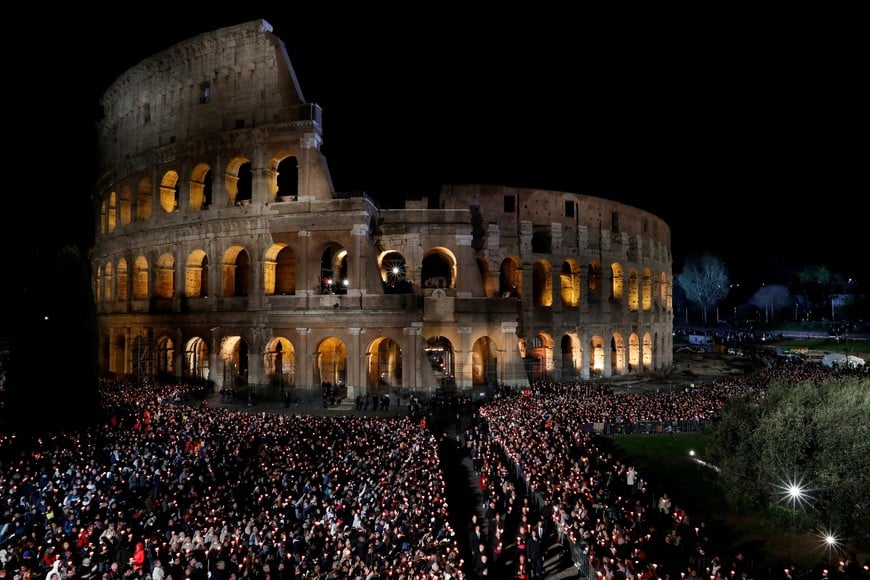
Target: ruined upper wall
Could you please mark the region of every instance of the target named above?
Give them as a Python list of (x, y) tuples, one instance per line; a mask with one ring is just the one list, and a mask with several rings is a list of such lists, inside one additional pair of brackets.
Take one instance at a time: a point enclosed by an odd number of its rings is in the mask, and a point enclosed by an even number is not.
[(163, 146), (222, 132), (303, 120), (319, 122), (317, 108), (306, 104), (283, 43), (272, 31), (271, 25), (263, 19), (205, 33), (177, 44), (144, 60), (120, 76), (104, 94), (101, 100), (104, 116), (98, 127), (102, 168), (111, 167), (138, 154)]

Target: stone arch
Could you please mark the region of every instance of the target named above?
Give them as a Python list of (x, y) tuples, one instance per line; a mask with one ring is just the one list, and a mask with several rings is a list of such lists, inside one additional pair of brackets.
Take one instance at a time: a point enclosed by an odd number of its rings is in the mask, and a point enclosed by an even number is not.
[(314, 377), (322, 386), (329, 385), (343, 390), (346, 384), (348, 349), (344, 342), (335, 336), (330, 336), (320, 341), (315, 350), (314, 363)]
[(113, 233), (117, 226), (117, 195), (115, 191), (110, 191), (108, 198), (108, 202), (106, 214), (106, 221), (107, 233)]
[(103, 265), (97, 264), (95, 268), (93, 280), (91, 281), (94, 293), (95, 302), (99, 304), (103, 301), (102, 281), (103, 273)]
[(568, 332), (563, 335), (560, 342), (560, 351), (559, 380), (569, 381), (579, 379), (581, 374), (583, 361), (583, 351), (582, 344), (576, 333), (572, 332)]
[(224, 337), (221, 341), (219, 357), (223, 365), (223, 386), (234, 387), (247, 385), (248, 381), (249, 360), (248, 362), (249, 344), (241, 335), (233, 335)]
[(630, 268), (628, 275), (628, 295), (627, 299), (629, 311), (632, 312), (637, 312), (640, 304), (640, 294), (639, 296), (640, 289), (638, 275), (636, 268)]
[(413, 291), (413, 286), (411, 281), (408, 276), (407, 262), (403, 254), (395, 250), (388, 250), (380, 253), (378, 257), (379, 272), (385, 293), (409, 293)]
[(133, 279), (133, 300), (145, 300), (149, 298), (150, 288), (150, 276), (148, 259), (144, 256), (140, 255), (134, 260)]
[(190, 209), (195, 211), (207, 209), (210, 207), (213, 201), (212, 195), (213, 187), (213, 173), (210, 166), (206, 163), (199, 163), (194, 166), (191, 176), (189, 191), (189, 205)]
[(522, 298), (523, 292), (523, 286), (522, 265), (519, 259), (515, 256), (508, 256), (501, 262), (499, 274), (499, 292), (502, 297)]
[(650, 332), (646, 332), (643, 334), (642, 345), (642, 364), (644, 372), (653, 370), (653, 354), (654, 356), (653, 347), (653, 340)]
[(117, 269), (117, 282), (116, 286), (117, 290), (117, 300), (120, 302), (125, 302), (130, 299), (129, 290), (129, 277), (127, 260), (123, 257), (118, 260)]
[(246, 249), (239, 245), (233, 245), (226, 249), (221, 265), (221, 291), (223, 296), (228, 297), (238, 297), (247, 296), (250, 291), (250, 259)]
[(329, 242), (321, 253), (320, 259), (321, 293), (326, 294), (346, 294), (349, 286), (349, 256), (348, 252), (342, 245), (335, 242)]
[(287, 243), (274, 243), (265, 251), (263, 267), (263, 286), (265, 295), (295, 295), (296, 289), (297, 260), (295, 251)]
[(118, 219), (120, 225), (126, 225), (131, 223), (132, 219), (132, 201), (133, 197), (132, 193), (132, 189), (129, 184), (125, 184), (121, 188), (118, 200)]
[(402, 353), (399, 343), (388, 337), (379, 337), (371, 342), (367, 351), (368, 361), (366, 371), (366, 386), (372, 391), (380, 395), (392, 388), (399, 388), (403, 386), (403, 368)]
[(197, 336), (188, 340), (185, 346), (183, 366), (183, 376), (187, 378), (195, 379), (203, 381), (207, 379), (209, 375), (209, 351), (207, 341)]
[(154, 363), (156, 375), (168, 378), (175, 378), (175, 344), (171, 337), (164, 335), (156, 339)]
[(153, 212), (153, 189), (150, 177), (143, 177), (138, 183), (136, 194), (136, 222), (145, 222), (150, 220)]
[(267, 344), (263, 357), (263, 366), (267, 380), (274, 388), (282, 390), (296, 388), (296, 351), (292, 342), (284, 336), (273, 337)]
[(165, 172), (160, 182), (159, 204), (165, 213), (172, 213), (178, 209), (178, 185), (179, 175), (175, 170), (170, 170)]
[(622, 265), (617, 262), (611, 263), (611, 290), (610, 297), (613, 302), (618, 303), (622, 303), (624, 299), (624, 273)]
[(638, 372), (642, 370), (641, 363), (641, 356), (640, 341), (637, 333), (632, 332), (629, 336), (628, 345), (628, 372)]
[(271, 185), (270, 179), (270, 195), (275, 197), (278, 201), (294, 201), (298, 199), (299, 183), (299, 165), (298, 158), (294, 155), (288, 154), (282, 157), (273, 159), (270, 168), (274, 175), (274, 185)]
[(592, 378), (599, 378), (604, 376), (605, 370), (605, 360), (604, 337), (600, 335), (594, 335), (589, 339), (590, 357), (590, 374)]
[(540, 259), (535, 262), (533, 266), (532, 280), (533, 286), (533, 302), (535, 307), (548, 308), (552, 306), (553, 300), (552, 273), (552, 265), (548, 260)]
[(643, 311), (647, 312), (651, 310), (653, 297), (652, 286), (653, 282), (651, 272), (649, 268), (642, 268), (641, 291), (641, 307)]
[(445, 391), (455, 391), (456, 387), (455, 373), (456, 361), (455, 349), (452, 343), (447, 337), (436, 335), (427, 339), (425, 344), (424, 351), (432, 369), (440, 388)]
[(476, 387), (489, 386), (493, 386), (497, 384), (498, 380), (498, 361), (497, 346), (493, 340), (487, 336), (483, 336), (474, 341), (472, 348), (472, 360), (471, 377), (472, 385)]
[(157, 298), (166, 299), (170, 299), (174, 297), (175, 289), (175, 256), (169, 252), (165, 252), (158, 257), (157, 264), (155, 287), (155, 294)]
[(591, 261), (587, 267), (587, 286), (590, 303), (597, 304), (601, 302), (601, 294), (602, 278), (601, 263), (597, 261)]
[(242, 156), (238, 156), (233, 158), (228, 162), (224, 176), (224, 184), (228, 197), (229, 205), (241, 205), (243, 200), (250, 203), (252, 192), (252, 178), (251, 163), (248, 158)]
[(560, 296), (563, 306), (567, 308), (576, 308), (580, 306), (581, 298), (580, 268), (575, 259), (568, 259), (563, 262), (560, 275)]
[(626, 369), (626, 349), (625, 340), (620, 333), (612, 333), (610, 344), (611, 366), (611, 375), (620, 375), (625, 373)]
[(207, 255), (203, 249), (194, 249), (188, 256), (185, 271), (185, 281), (184, 296), (187, 298), (202, 298), (208, 296), (209, 263)]
[(106, 262), (103, 273), (103, 291), (102, 300), (105, 302), (112, 302), (114, 298), (113, 287), (114, 280), (113, 279), (113, 266), (111, 262)]
[(543, 332), (539, 332), (532, 337), (528, 344), (528, 349), (524, 361), (528, 372), (530, 381), (534, 381), (551, 380), (553, 373), (553, 354), (554, 342), (551, 336), (547, 333)]
[(422, 286), (426, 288), (454, 288), (456, 283), (456, 277), (457, 261), (455, 256), (452, 251), (447, 248), (442, 246), (438, 246), (429, 249), (424, 255), (422, 260), (420, 281)]

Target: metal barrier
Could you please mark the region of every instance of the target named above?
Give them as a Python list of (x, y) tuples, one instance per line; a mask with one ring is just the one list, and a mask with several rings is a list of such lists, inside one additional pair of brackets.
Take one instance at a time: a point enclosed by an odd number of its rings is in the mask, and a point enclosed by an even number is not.
[(571, 558), (574, 565), (578, 572), (578, 576), (584, 578), (589, 578), (590, 566), (588, 555), (584, 548), (584, 545), (571, 542), (569, 546)]
[(595, 424), (595, 429), (599, 434), (608, 435), (639, 435), (696, 432), (704, 430), (709, 425), (713, 424), (713, 420), (703, 419), (697, 420), (663, 421), (645, 421), (614, 423), (601, 423)]

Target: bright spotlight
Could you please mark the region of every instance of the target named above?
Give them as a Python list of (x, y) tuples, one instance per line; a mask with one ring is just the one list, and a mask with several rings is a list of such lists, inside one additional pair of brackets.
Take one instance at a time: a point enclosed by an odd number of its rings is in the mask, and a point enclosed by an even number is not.
[(808, 492), (812, 491), (804, 482), (802, 478), (793, 478), (779, 482), (776, 486), (778, 495), (780, 496), (780, 501), (786, 502), (793, 510), (798, 507), (802, 507), (809, 504), (812, 499)]

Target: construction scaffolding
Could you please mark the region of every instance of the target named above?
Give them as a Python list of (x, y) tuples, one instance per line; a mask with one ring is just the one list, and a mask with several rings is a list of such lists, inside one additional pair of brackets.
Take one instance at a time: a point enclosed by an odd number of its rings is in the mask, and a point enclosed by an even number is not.
[(152, 341), (148, 337), (142, 336), (137, 336), (133, 341), (131, 348), (131, 352), (132, 362), (131, 367), (135, 369), (138, 385), (153, 381), (155, 374), (155, 355)]

